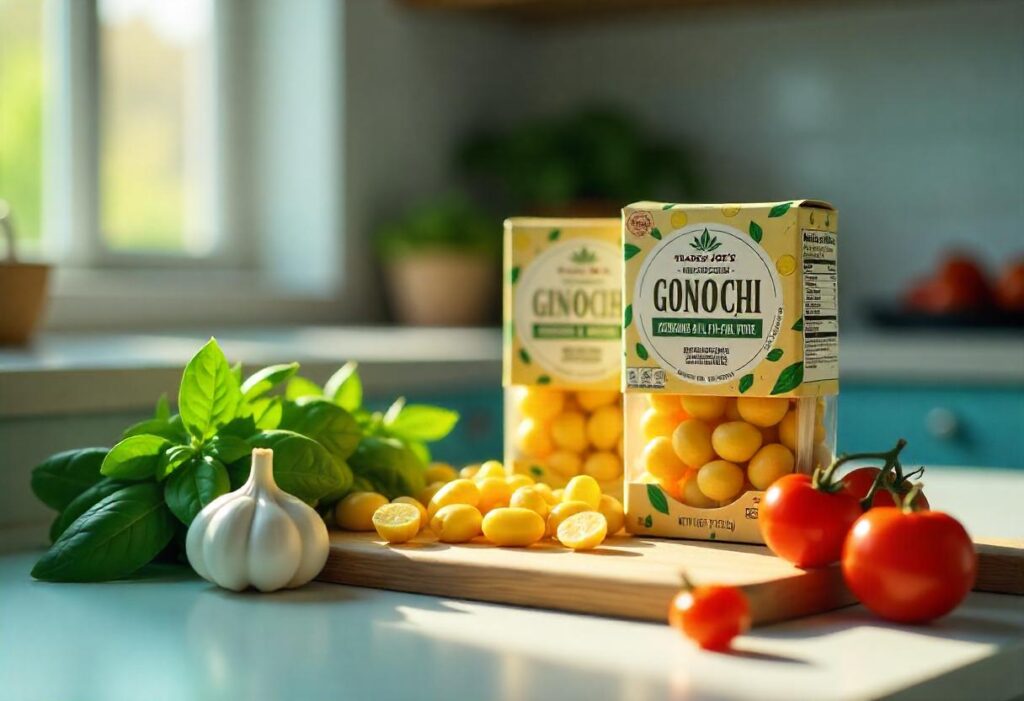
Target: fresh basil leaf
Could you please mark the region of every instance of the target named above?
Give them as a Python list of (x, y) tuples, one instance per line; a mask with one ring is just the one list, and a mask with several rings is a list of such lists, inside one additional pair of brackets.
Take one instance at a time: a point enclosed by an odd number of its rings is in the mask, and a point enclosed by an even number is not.
[(405, 443), (408, 447), (424, 465), (429, 465), (431, 458), (431, 453), (429, 448), (425, 443), (418, 441), (410, 441), (406, 440)]
[(211, 339), (189, 362), (184, 371), (179, 392), (179, 411), (185, 426), (191, 435), (203, 441), (212, 436), (217, 428), (236, 418), (242, 398), (239, 382), (215, 340)]
[(282, 397), (266, 397), (250, 402), (250, 409), (256, 428), (260, 430), (269, 430), (278, 428), (280, 424), (282, 416)]
[(162, 393), (159, 398), (156, 404), (154, 414), (154, 419), (162, 419), (166, 420), (171, 418), (171, 414), (168, 397), (166, 393)]
[(161, 487), (152, 481), (125, 487), (103, 498), (75, 520), (37, 563), (31, 573), (34, 578), (47, 581), (77, 582), (110, 580), (125, 577), (149, 562), (172, 540), (177, 523), (165, 504)]
[(406, 401), (405, 397), (397, 397), (384, 413), (382, 419), (382, 423), (385, 427), (394, 422), (405, 407)]
[(119, 479), (136, 480), (151, 478), (157, 474), (163, 454), (172, 444), (163, 437), (154, 435), (139, 435), (127, 438), (116, 444), (105, 457), (100, 468), (102, 475)]
[(100, 467), (109, 449), (96, 447), (61, 452), (51, 456), (32, 470), (31, 481), (31, 488), (36, 497), (46, 505), (58, 511), (62, 511), (78, 496), (102, 478)]
[(242, 370), (243, 370), (241, 362), (237, 362), (230, 366), (231, 374), (234, 376), (240, 386), (242, 380)]
[(322, 397), (323, 393), (319, 385), (304, 377), (296, 375), (289, 380), (286, 386), (285, 394), (285, 398), (289, 400), (295, 400), (307, 397)]
[(358, 373), (358, 363), (351, 361), (341, 367), (327, 382), (324, 387), (324, 396), (347, 411), (353, 411), (361, 407), (363, 400), (363, 389), (360, 377)]
[(175, 445), (167, 449), (160, 457), (160, 461), (155, 474), (157, 481), (161, 481), (165, 479), (196, 455), (196, 450), (190, 446), (182, 445)]
[[(345, 463), (334, 459), (320, 443), (299, 433), (285, 430), (272, 430), (257, 434), (249, 442), (251, 447), (269, 448), (274, 451), (274, 478), (280, 488), (308, 503), (314, 504), (326, 495), (349, 490), (352, 482), (352, 473)], [(236, 480), (243, 476), (247, 479), (250, 466), (249, 461), (244, 461), (244, 467), (237, 470)]]
[(209, 442), (203, 448), (205, 454), (215, 458), (226, 465), (237, 461), (250, 455), (251, 450), (246, 440), (239, 437), (228, 434), (219, 433)]
[(360, 491), (364, 492), (369, 491), (374, 491), (374, 485), (366, 478), (360, 475), (354, 475), (354, 478), (351, 490), (353, 492)]
[(459, 418), (458, 412), (444, 408), (435, 406), (415, 404), (404, 405), (394, 416), (385, 416), (384, 425), (391, 433), (401, 438), (413, 441), (422, 441), (431, 442), (440, 440), (447, 436), (454, 428)]
[(780, 374), (771, 392), (772, 395), (782, 394), (791, 391), (800, 385), (803, 381), (804, 369), (803, 362), (801, 361), (792, 364), (784, 369)]
[(356, 450), (349, 459), (349, 464), (354, 474), (364, 479), (372, 485), (374, 489), (390, 499), (405, 495), (413, 496), (419, 493), (425, 486), (425, 465), (408, 446), (397, 440), (377, 437), (366, 437), (360, 443)]
[(308, 399), (286, 403), (279, 428), (296, 432), (313, 439), (323, 445), (335, 460), (345, 460), (353, 453), (362, 436), (362, 431), (356, 421), (349, 412), (325, 399)]
[(189, 436), (182, 423), (180, 416), (174, 415), (165, 419), (149, 419), (132, 425), (123, 432), (122, 438), (126, 438), (139, 435), (157, 435), (163, 437), (172, 442), (183, 443), (188, 441)]
[(54, 542), (84, 513), (102, 499), (132, 483), (104, 478), (80, 494), (61, 512), (51, 525), (50, 534), (50, 541)]
[(261, 396), (273, 388), (291, 378), (299, 370), (299, 363), (293, 363), (268, 366), (258, 371), (245, 380), (241, 385), (241, 391), (245, 400), (252, 400)]
[(230, 482), (228, 473), (224, 465), (217, 458), (205, 457), (190, 462), (170, 476), (164, 488), (164, 498), (169, 509), (187, 527), (199, 512), (212, 501), (230, 490)]
[(237, 417), (220, 428), (217, 433), (218, 437), (228, 435), (238, 437), (247, 440), (256, 433), (258, 432), (254, 418), (250, 415)]

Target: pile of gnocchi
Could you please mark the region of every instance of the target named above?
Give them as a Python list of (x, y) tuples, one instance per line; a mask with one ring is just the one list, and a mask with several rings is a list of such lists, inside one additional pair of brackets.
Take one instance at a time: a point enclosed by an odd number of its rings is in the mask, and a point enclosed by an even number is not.
[(524, 474), (509, 475), (501, 462), (492, 460), (479, 465), (467, 466), (458, 472), (448, 464), (434, 463), (428, 470), (428, 487), (417, 497), (403, 496), (390, 501), (383, 495), (373, 492), (356, 492), (342, 499), (335, 508), (335, 522), (342, 529), (353, 531), (376, 531), (381, 538), (392, 545), (408, 542), (428, 528), (441, 543), (487, 542), (502, 547), (527, 547), (548, 537), (573, 550), (587, 550), (597, 547), (610, 535), (618, 533), (624, 526), (623, 506), (619, 500), (602, 492), (599, 483), (590, 475), (577, 475), (568, 480), (565, 487), (555, 489)]

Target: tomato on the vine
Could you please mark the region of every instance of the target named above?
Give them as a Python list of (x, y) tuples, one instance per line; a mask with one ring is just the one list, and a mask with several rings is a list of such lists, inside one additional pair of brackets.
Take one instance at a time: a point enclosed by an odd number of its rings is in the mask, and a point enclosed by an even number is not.
[[(854, 470), (842, 478), (844, 489), (858, 500), (864, 499), (867, 495), (881, 470), (875, 467), (863, 467)], [(882, 485), (875, 491), (871, 503), (871, 507), (894, 506), (898, 503), (890, 490), (894, 488), (900, 496), (900, 503), (913, 486), (908, 480), (900, 481), (899, 486), (894, 487), (894, 477), (889, 472)], [(923, 492), (919, 492), (916, 498), (915, 508), (928, 509), (930, 504)]]
[(748, 600), (743, 592), (735, 586), (707, 585), (691, 587), (687, 585), (674, 597), (669, 610), (669, 623), (682, 632), (702, 648), (717, 651), (727, 650), (732, 640), (749, 629), (751, 620)]
[(791, 474), (778, 479), (769, 487), (759, 508), (759, 520), (764, 541), (774, 553), (800, 567), (806, 568), (824, 566), (839, 560), (844, 540), (851, 527), (862, 513), (859, 500), (841, 488), (836, 489), (819, 483), (806, 474)]
[(866, 607), (881, 617), (895, 622), (922, 623), (945, 615), (960, 603), (973, 586), (977, 568), (977, 559), (972, 541), (961, 523), (944, 513), (930, 510), (912, 511), (907, 507), (881, 507), (871, 509), (859, 518), (852, 528), (843, 549), (842, 568), (846, 584)]

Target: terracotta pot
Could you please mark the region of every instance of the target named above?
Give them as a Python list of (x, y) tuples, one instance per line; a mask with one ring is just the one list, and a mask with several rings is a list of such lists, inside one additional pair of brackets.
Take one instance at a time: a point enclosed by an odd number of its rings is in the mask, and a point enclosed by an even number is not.
[(15, 233), (7, 203), (0, 199), (0, 234), (6, 243), (7, 261), (0, 261), (0, 345), (23, 344), (28, 342), (42, 314), (45, 302), (50, 265), (17, 262)]
[(402, 324), (428, 326), (468, 326), (488, 324), (495, 318), (500, 284), (500, 269), (494, 260), (486, 257), (450, 252), (437, 252), (399, 258), (385, 264), (385, 271), (394, 317)]

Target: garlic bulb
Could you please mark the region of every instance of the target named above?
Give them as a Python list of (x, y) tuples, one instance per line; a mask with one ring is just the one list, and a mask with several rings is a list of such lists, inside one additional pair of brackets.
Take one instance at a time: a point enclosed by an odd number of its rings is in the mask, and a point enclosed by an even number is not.
[(318, 514), (306, 504), (277, 487), (273, 477), (273, 451), (269, 449), (253, 449), (250, 477), (240, 489), (219, 497), (206, 506), (194, 519), (187, 533), (186, 552), (190, 564), (199, 575), (223, 588), (239, 591), (251, 586), (265, 592), (302, 586), (318, 574), (326, 562), (329, 546), (327, 529)]

